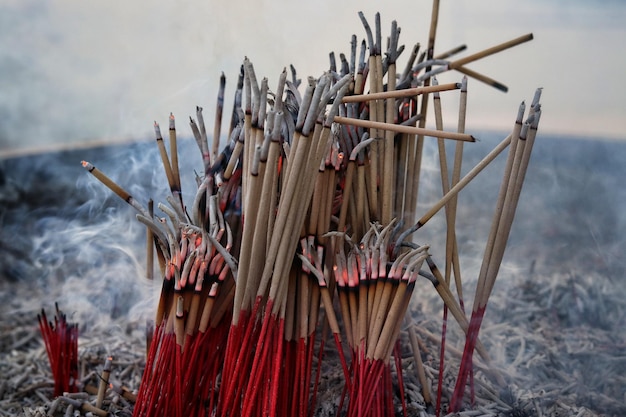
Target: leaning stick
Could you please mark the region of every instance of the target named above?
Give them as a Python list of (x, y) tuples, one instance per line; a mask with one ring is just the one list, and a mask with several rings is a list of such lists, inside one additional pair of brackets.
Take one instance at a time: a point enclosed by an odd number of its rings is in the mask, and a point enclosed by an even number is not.
[(461, 134), (454, 132), (447, 132), (411, 126), (402, 125), (391, 123), (381, 122), (377, 122), (369, 120), (365, 120), (340, 116), (336, 116), (334, 121), (341, 124), (351, 125), (361, 127), (375, 129), (388, 130), (399, 133), (415, 134), (423, 136), (427, 136), (472, 142), (477, 141), (472, 135), (466, 134)]
[(502, 51), (533, 39), (532, 33), (530, 33), (508, 41), (494, 46), (457, 60), (450, 63), (448, 66), (449, 69), (456, 69), (467, 64)]
[(82, 161), (82, 166), (87, 170), (103, 184), (134, 208), (146, 217), (150, 217), (148, 211), (143, 207), (125, 190), (92, 164), (86, 161)]
[(446, 91), (458, 89), (461, 87), (460, 83), (448, 83), (435, 86), (429, 86), (410, 88), (398, 90), (391, 90), (380, 92), (347, 96), (342, 99), (342, 103), (351, 103), (368, 101), (372, 100), (387, 99), (392, 98), (396, 99), (401, 98), (410, 98), (419, 95), (439, 91)]
[(444, 60), (450, 57), (451, 56), (463, 51), (468, 47), (464, 44), (463, 44), (444, 52), (437, 55), (433, 57), (435, 60)]
[(484, 83), (493, 87), (501, 91), (506, 92), (508, 91), (508, 87), (502, 83), (484, 75), (479, 73), (464, 66), (457, 66), (455, 70), (473, 78)]

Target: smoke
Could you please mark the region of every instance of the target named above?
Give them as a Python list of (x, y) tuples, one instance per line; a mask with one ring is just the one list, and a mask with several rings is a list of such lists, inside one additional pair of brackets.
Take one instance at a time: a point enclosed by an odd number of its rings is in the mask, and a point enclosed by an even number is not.
[[(77, 322), (89, 329), (108, 325), (118, 320), (128, 323), (142, 322), (154, 315), (154, 293), (160, 291), (159, 275), (153, 283), (146, 280), (146, 249), (145, 228), (135, 218), (136, 211), (91, 176), (80, 164), (81, 159), (87, 159), (132, 194), (136, 200), (145, 206), (151, 197), (157, 203), (166, 199), (167, 184), (157, 149), (152, 141), (129, 145), (60, 152), (5, 160), (0, 163), (1, 180), (0, 191), (2, 228), (0, 232), (0, 276), (3, 286), (10, 282), (19, 287), (31, 287), (33, 299), (24, 299), (21, 303), (31, 303), (35, 300), (43, 306), (49, 306), (56, 302)], [(194, 168), (203, 166), (194, 142), (182, 139), (180, 149), (181, 161), (185, 161), (183, 189), (186, 199), (193, 198), (195, 190), (193, 175)]]

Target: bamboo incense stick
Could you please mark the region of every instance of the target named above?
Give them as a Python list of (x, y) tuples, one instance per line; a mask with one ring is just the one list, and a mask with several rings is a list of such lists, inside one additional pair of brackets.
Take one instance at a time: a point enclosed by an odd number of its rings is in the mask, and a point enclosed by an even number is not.
[[(425, 134), (416, 132), (416, 140), (409, 143), (408, 155), (409, 155), (407, 178), (411, 179), (407, 187), (409, 192), (408, 199), (409, 205), (403, 208), (409, 213), (415, 213), (415, 209), (418, 201), (421, 164)], [(420, 59), (432, 60), (434, 55), (435, 42), (439, 16), (440, 0), (433, 0), (432, 7), (427, 48), (424, 55)], [(419, 112), (422, 116), (418, 124), (418, 128), (424, 129), (426, 125), (426, 118), (428, 107), (428, 94), (423, 94), (421, 97), (420, 111)], [(425, 78), (423, 85), (427, 88), (430, 84), (430, 78)], [(428, 72), (431, 68), (427, 67), (424, 71)]]
[[(449, 201), (445, 206), (446, 227), (445, 262), (444, 276), (445, 284), (449, 286), (452, 273), (453, 254), (454, 244), (456, 237), (454, 231), (454, 218), (455, 214), (453, 205), (456, 197)], [(441, 408), (444, 371), (446, 340), (447, 331), (448, 309), (447, 304), (444, 303), (442, 322), (439, 368), (439, 373), (437, 385), (436, 406), (437, 414)], [(438, 139), (438, 148), (440, 168), (440, 174), (442, 185), (442, 191), (444, 195), (448, 193), (451, 187), (449, 176), (445, 144), (443, 139)], [(433, 97), (436, 126), (438, 130), (443, 130), (443, 125), (441, 104), (441, 100), (439, 92), (434, 92)], [(437, 85), (437, 80), (433, 76), (432, 81), (433, 85)]]
[(467, 49), (467, 45), (463, 44), (446, 51), (438, 54), (433, 57), (434, 59), (439, 60), (444, 60), (454, 55)]
[(394, 132), (436, 137), (465, 141), (470, 142), (475, 142), (476, 140), (472, 135), (466, 134), (461, 134), (454, 132), (447, 132), (410, 126), (400, 125), (391, 123), (371, 121), (337, 116), (334, 121), (341, 124), (348, 124), (361, 127), (385, 130), (389, 130)]
[[(381, 220), (383, 224), (387, 224), (391, 222), (394, 214), (394, 195), (393, 191), (395, 170), (394, 166), (395, 162), (395, 136), (393, 132), (389, 131), (385, 131), (384, 149), (381, 170), (383, 180), (381, 185), (382, 189), (381, 214)], [(397, 49), (399, 32), (396, 21), (393, 21), (392, 24), (389, 50), (387, 54), (388, 66), (388, 74), (387, 91), (394, 91), (396, 83), (396, 60), (399, 53)], [(386, 123), (394, 123), (396, 120), (396, 112), (395, 99), (387, 98), (385, 104), (386, 108), (385, 119)]]
[(398, 90), (387, 90), (387, 91), (347, 96), (342, 99), (342, 103), (354, 103), (375, 100), (395, 98), (393, 99), (412, 97), (423, 94), (439, 91), (447, 91), (459, 89), (461, 88), (460, 83), (448, 83), (435, 86), (428, 86), (409, 88)]
[(502, 83), (482, 74), (468, 68), (464, 66), (458, 66), (454, 68), (455, 70), (473, 78), (484, 83), (493, 87), (503, 92), (508, 92), (508, 87)]
[(82, 161), (82, 166), (101, 182), (102, 184), (106, 186), (112, 191), (134, 208), (138, 211), (145, 216), (150, 216), (146, 209), (139, 204), (129, 193), (98, 169), (92, 164), (86, 161)]
[(502, 43), (478, 52), (452, 62), (448, 66), (449, 69), (456, 69), (467, 64), (502, 51), (533, 39), (532, 33), (529, 33), (503, 43)]
[(169, 184), (172, 195), (174, 195), (178, 198), (180, 198), (180, 189), (178, 189), (176, 180), (167, 153), (165, 146), (163, 142), (163, 138), (161, 133), (159, 124), (155, 120), (154, 127), (157, 145), (158, 147), (168, 183)]

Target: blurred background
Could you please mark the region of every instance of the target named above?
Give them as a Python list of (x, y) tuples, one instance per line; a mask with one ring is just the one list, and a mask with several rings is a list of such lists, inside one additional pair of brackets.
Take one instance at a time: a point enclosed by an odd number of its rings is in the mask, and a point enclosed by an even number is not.
[[(121, 142), (152, 137), (152, 120), (165, 122), (170, 111), (183, 121), (199, 105), (212, 115), (220, 73), (224, 72), (227, 78), (226, 106), (229, 110), (238, 72), (244, 56), (251, 58), (260, 77), (267, 76), (272, 86), (283, 67), (293, 64), (301, 78), (320, 75), (328, 66), (329, 51), (349, 53), (351, 34), (356, 34), (360, 42), (365, 33), (357, 14), (361, 10), (373, 25), (374, 13), (380, 10), (384, 37), (395, 18), (401, 28), (400, 42), (407, 47), (399, 62), (404, 62), (415, 42), (427, 43), (432, 0), (390, 1), (383, 8), (379, 2), (347, 0), (339, 8), (334, 0), (302, 1), (204, 1), (179, 3), (162, 0), (150, 1), (4, 0), (0, 5), (0, 154), (5, 156), (58, 147), (74, 147), (96, 142)], [(530, 32), (534, 33), (535, 40), (467, 66), (509, 86), (506, 95), (477, 81), (470, 81), (469, 129), (508, 130), (521, 100), (531, 98), (535, 88), (544, 86), (542, 132), (571, 136), (618, 139), (625, 139), (626, 56), (624, 42), (626, 38), (626, 2), (615, 0), (594, 2), (557, 0), (503, 1), (442, 1), (435, 52), (442, 52), (466, 43), (464, 56)], [(440, 77), (445, 82), (461, 79), (458, 73)]]

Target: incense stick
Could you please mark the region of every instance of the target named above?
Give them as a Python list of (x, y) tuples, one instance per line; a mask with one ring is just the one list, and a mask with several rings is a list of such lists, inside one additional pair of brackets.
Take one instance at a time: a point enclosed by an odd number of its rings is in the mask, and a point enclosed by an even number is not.
[(439, 91), (446, 91), (460, 89), (461, 87), (460, 83), (447, 83), (447, 84), (402, 89), (403, 90), (388, 90), (383, 92), (379, 92), (347, 96), (342, 99), (342, 103), (352, 103), (384, 99), (395, 98), (393, 99), (401, 98), (414, 97), (418, 95)]
[(149, 214), (144, 207), (141, 206), (130, 194), (98, 169), (92, 164), (86, 161), (82, 161), (82, 166), (101, 182), (102, 184), (106, 186), (112, 191), (143, 215), (145, 216), (149, 216)]
[(340, 116), (336, 116), (335, 123), (348, 124), (361, 127), (389, 130), (394, 132), (412, 134), (436, 137), (448, 139), (459, 140), (470, 142), (475, 142), (476, 140), (472, 135), (453, 132), (447, 132), (410, 126), (401, 125), (390, 123), (369, 121), (365, 120), (348, 118)]
[(467, 64), (502, 51), (518, 45), (529, 41), (533, 39), (532, 33), (529, 33), (486, 49), (457, 60), (450, 63), (448, 66), (449, 69), (456, 69)]

